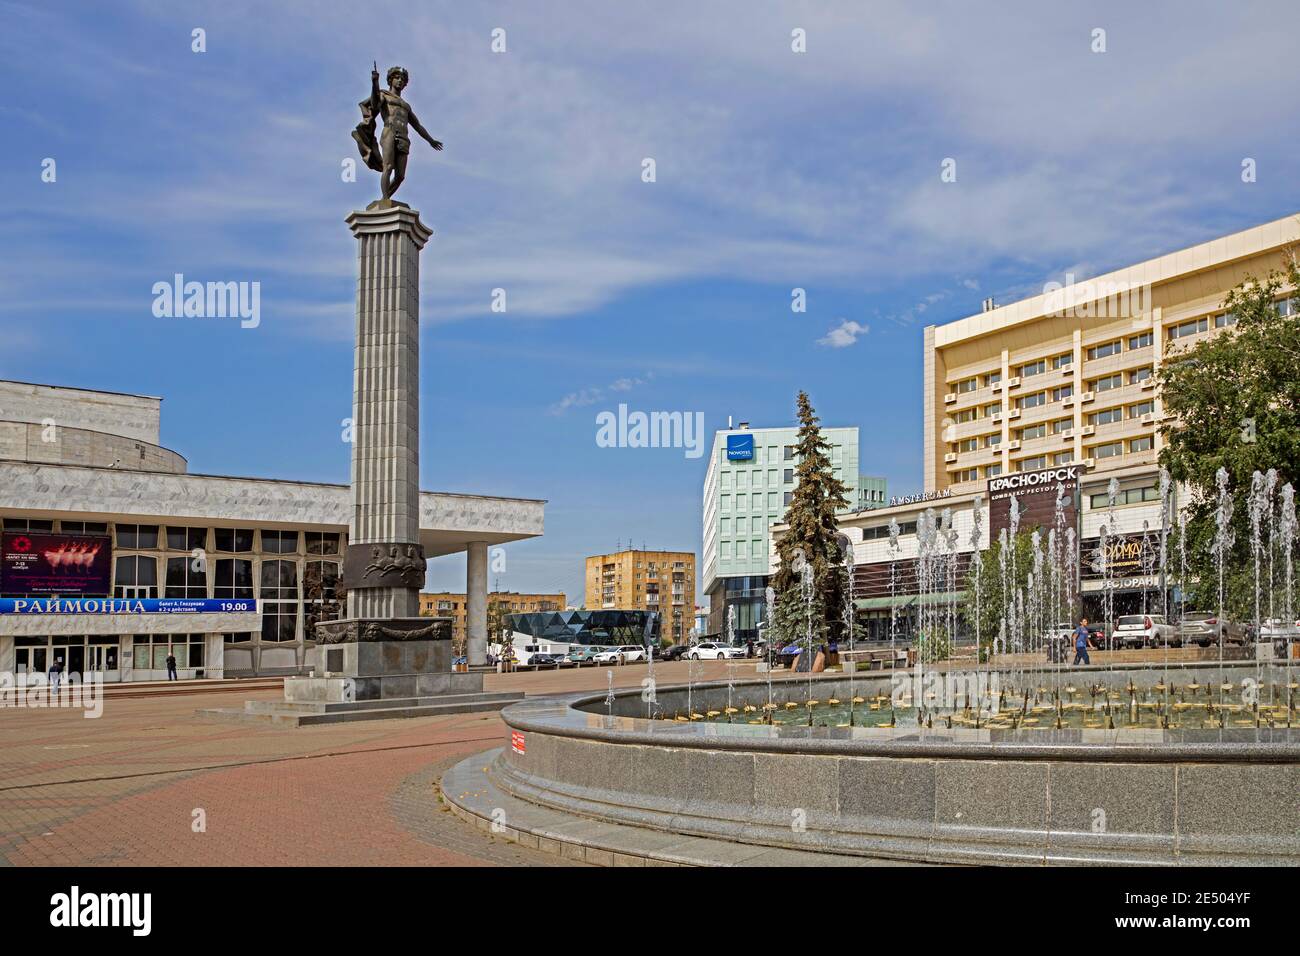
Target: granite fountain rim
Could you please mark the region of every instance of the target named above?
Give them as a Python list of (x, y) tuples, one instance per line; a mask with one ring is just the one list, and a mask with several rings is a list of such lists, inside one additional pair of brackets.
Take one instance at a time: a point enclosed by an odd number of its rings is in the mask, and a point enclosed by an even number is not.
[[(525, 699), (501, 710), (502, 720), (513, 730), (614, 744), (628, 744), (762, 753), (893, 758), (931, 758), (1132, 763), (1206, 763), (1285, 764), (1300, 763), (1300, 728), (1243, 728), (1179, 730), (1137, 729), (1080, 729), (1020, 731), (954, 728), (892, 728), (771, 726), (763, 724), (672, 721), (609, 715), (579, 708), (608, 703), (609, 692), (587, 691)], [(1187, 663), (1186, 668), (1255, 667), (1256, 661)], [(731, 682), (732, 689), (767, 689), (766, 679)], [(697, 691), (726, 689), (728, 681), (706, 681), (690, 685)], [(614, 700), (640, 697), (641, 687), (614, 690)], [(1089, 668), (1071, 668), (1068, 673), (1103, 673), (1121, 668), (1095, 665)], [(677, 684), (656, 688), (656, 694), (686, 693), (688, 685)], [(889, 679), (891, 672), (867, 672), (856, 679), (869, 680)], [(822, 674), (813, 681), (848, 681), (848, 675)], [(1141, 670), (1164, 669), (1164, 664), (1136, 666)], [(1056, 675), (1056, 671), (1046, 666), (1031, 670)], [(1205, 739), (1181, 739), (1188, 734), (1203, 735)], [(779, 684), (796, 683), (784, 678)]]

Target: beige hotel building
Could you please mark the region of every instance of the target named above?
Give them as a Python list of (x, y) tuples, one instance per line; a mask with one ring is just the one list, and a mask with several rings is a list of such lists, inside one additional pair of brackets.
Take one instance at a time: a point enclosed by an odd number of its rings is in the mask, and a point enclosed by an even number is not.
[[(976, 511), (980, 520), (979, 549), (988, 548), (1008, 522), (1009, 498), (1014, 493), (1027, 518), (1021, 527), (1051, 527), (1058, 481), (1070, 495), (1063, 518), (1079, 540), (1078, 598), (1083, 612), (1098, 621), (1106, 609), (1106, 584), (1095, 563), (1103, 525), (1127, 550), (1115, 556), (1112, 615), (1159, 609), (1174, 593), (1142, 556), (1149, 557), (1162, 523), (1158, 486), (1159, 427), (1163, 411), (1154, 375), (1184, 347), (1235, 324), (1221, 306), (1229, 290), (1249, 277), (1261, 277), (1282, 266), (1288, 248), (1300, 243), (1300, 216), (1291, 216), (1039, 295), (924, 330), (924, 493), (891, 500), (887, 507), (841, 517), (838, 531), (853, 548), (855, 597), (867, 639), (885, 640), (896, 626), (903, 637), (913, 632), (917, 608), (918, 521), (929, 511), (956, 531), (959, 592), (972, 559)], [(1278, 305), (1283, 314), (1296, 314), (1300, 301), (1293, 289)], [(768, 559), (773, 573), (777, 566), (776, 543), (786, 527), (776, 526)], [(900, 528), (896, 547), (888, 537), (891, 520)], [(1118, 484), (1113, 505), (1107, 491), (1112, 479)], [(1184, 499), (1184, 489), (1174, 487), (1175, 505)]]
[(1153, 375), (1182, 346), (1196, 341), (1235, 321), (1221, 306), (1228, 291), (1245, 279), (1280, 268), (1285, 249), (1300, 240), (1300, 217), (1291, 216), (1084, 281), (924, 330), (924, 478), (926, 491), (959, 493), (982, 490), (990, 477), (1072, 463), (1083, 465), (1088, 474), (1154, 467), (1160, 447), (1161, 402)]

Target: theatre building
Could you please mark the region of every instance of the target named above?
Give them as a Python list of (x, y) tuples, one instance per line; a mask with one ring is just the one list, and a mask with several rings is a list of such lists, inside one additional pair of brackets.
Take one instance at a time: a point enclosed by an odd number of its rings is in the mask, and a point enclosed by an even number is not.
[[(99, 672), (107, 682), (166, 678), (166, 657), (175, 655), (179, 676), (212, 678), (299, 673), (314, 665), (313, 624), (341, 616), (338, 581), (347, 535), (350, 495), (348, 485), (192, 474), (181, 454), (160, 445), (161, 398), (0, 380), (0, 672), (43, 672), (58, 658), (69, 673)], [(468, 627), (486, 630), (487, 548), (543, 534), (543, 501), (422, 491), (420, 541), (429, 559), (467, 552)]]

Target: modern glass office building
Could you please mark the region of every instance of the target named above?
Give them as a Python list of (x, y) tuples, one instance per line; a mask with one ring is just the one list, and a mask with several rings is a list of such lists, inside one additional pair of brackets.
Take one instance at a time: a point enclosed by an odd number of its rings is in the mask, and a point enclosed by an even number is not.
[[(769, 573), (770, 527), (783, 520), (795, 487), (797, 427), (751, 429), (746, 422), (736, 428), (717, 431), (713, 444), (703, 493), (703, 588), (709, 599), (708, 633), (725, 635), (728, 607), (734, 607), (734, 636), (738, 642), (756, 638), (763, 616)], [(860, 475), (858, 427), (821, 429), (830, 446), (833, 473), (848, 486), (849, 511), (866, 510), (887, 505), (886, 480)]]
[(635, 610), (572, 610), (536, 612), (505, 615), (504, 626), (515, 634), (553, 643), (606, 646), (629, 645), (657, 646), (660, 640), (661, 619), (658, 612)]

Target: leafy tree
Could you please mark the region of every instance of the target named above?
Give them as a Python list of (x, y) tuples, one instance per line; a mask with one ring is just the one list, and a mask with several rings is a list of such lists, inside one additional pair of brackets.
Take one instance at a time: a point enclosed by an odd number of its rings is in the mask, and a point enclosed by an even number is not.
[(787, 639), (803, 639), (808, 630), (808, 614), (802, 594), (800, 574), (792, 567), (796, 554), (801, 553), (813, 570), (812, 637), (813, 642), (834, 638), (844, 631), (843, 604), (848, 582), (842, 554), (837, 542), (838, 512), (849, 506), (846, 485), (834, 476), (830, 455), (830, 443), (822, 437), (817, 417), (806, 392), (800, 391), (797, 400), (797, 411), (800, 424), (795, 451), (797, 483), (784, 519), (789, 529), (777, 543), (779, 566), (771, 584), (777, 596), (773, 622), (777, 632)]
[(486, 620), (487, 640), (488, 644), (498, 644), (505, 641), (507, 631), (505, 618), (509, 611), (507, 602), (495, 599), (489, 601), (486, 612)]
[[(1295, 314), (1283, 315), (1278, 302), (1283, 289), (1300, 289), (1300, 265), (1290, 251), (1281, 266), (1262, 279), (1249, 279), (1229, 292), (1222, 305), (1237, 322), (1215, 335), (1168, 355), (1158, 376), (1166, 417), (1160, 428), (1166, 442), (1159, 459), (1173, 479), (1188, 486), (1185, 547), (1189, 582), (1188, 606), (1218, 611), (1218, 567), (1213, 552), (1218, 502), (1217, 470), (1225, 469), (1233, 502), (1231, 529), (1234, 541), (1225, 559), (1225, 612), (1240, 621), (1254, 618), (1254, 565), (1248, 507), (1253, 472), (1277, 469), (1276, 491), (1300, 478), (1300, 322)], [(1267, 613), (1267, 596), (1261, 613)]]

